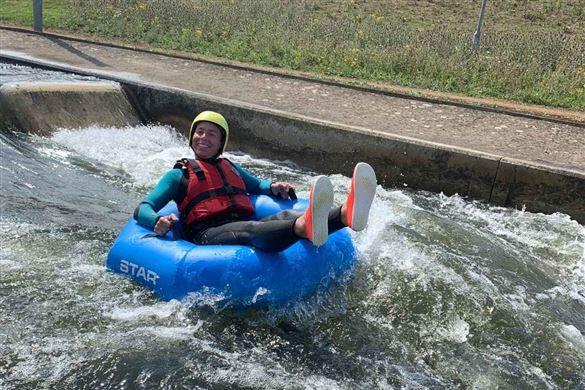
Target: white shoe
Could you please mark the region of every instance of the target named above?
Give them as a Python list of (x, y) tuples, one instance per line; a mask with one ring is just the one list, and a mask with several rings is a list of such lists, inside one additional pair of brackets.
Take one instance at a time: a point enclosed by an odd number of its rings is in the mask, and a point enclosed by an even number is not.
[(350, 192), (346, 202), (347, 206), (347, 216), (348, 226), (357, 231), (364, 230), (367, 224), (370, 210), (375, 194), (377, 185), (376, 175), (372, 167), (368, 163), (360, 162), (355, 166), (352, 178)]
[(308, 239), (316, 246), (320, 246), (324, 245), (328, 237), (328, 216), (333, 204), (333, 187), (330, 179), (326, 176), (317, 176), (314, 181), (311, 187), (308, 207), (305, 213), (305, 219), (307, 235)]

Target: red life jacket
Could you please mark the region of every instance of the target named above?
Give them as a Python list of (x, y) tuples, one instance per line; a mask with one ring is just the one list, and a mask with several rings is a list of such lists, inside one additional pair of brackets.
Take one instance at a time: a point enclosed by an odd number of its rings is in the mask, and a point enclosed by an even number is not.
[(218, 158), (213, 163), (205, 161), (183, 159), (178, 161), (173, 168), (181, 168), (188, 171), (188, 179), (186, 193), (178, 207), (182, 220), (188, 225), (198, 222), (209, 221), (228, 216), (236, 216), (244, 219), (253, 215), (255, 211), (246, 191), (245, 184), (236, 168), (226, 159)]

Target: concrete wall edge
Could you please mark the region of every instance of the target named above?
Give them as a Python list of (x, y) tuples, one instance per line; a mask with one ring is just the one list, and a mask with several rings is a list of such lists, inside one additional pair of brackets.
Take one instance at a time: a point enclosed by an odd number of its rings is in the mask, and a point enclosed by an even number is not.
[[(567, 213), (581, 223), (585, 223), (585, 202), (578, 193), (585, 194), (585, 172), (574, 167), (554, 166), (550, 164), (519, 160), (443, 144), (419, 140), (395, 134), (382, 133), (363, 128), (331, 122), (201, 93), (125, 78), (106, 72), (95, 72), (61, 64), (56, 64), (40, 60), (0, 54), (0, 58), (9, 62), (95, 77), (120, 83), (142, 120), (146, 122), (162, 118), (161, 123), (167, 122), (161, 115), (165, 99), (180, 99), (183, 103), (182, 108), (174, 113), (175, 119), (188, 123), (196, 112), (198, 107), (211, 106), (232, 111), (234, 118), (244, 117), (238, 124), (243, 130), (239, 143), (267, 143), (265, 151), (287, 152), (312, 169), (321, 169), (326, 173), (346, 173), (359, 156), (371, 158), (381, 178), (381, 183), (390, 186), (404, 185), (412, 188), (465, 196), (486, 201), (497, 206), (517, 207), (521, 205), (530, 211), (551, 213), (557, 211)], [(303, 144), (297, 140), (309, 137), (325, 137), (329, 151), (315, 147), (318, 142)], [(353, 133), (352, 140), (359, 139), (360, 147), (353, 151), (348, 149), (347, 132)], [(308, 147), (314, 148), (313, 153), (318, 157), (313, 161), (304, 161), (303, 152)], [(331, 166), (331, 159), (342, 161), (338, 166)], [(563, 193), (564, 188), (571, 188), (570, 194)], [(279, 129), (280, 134), (274, 134), (272, 129)]]

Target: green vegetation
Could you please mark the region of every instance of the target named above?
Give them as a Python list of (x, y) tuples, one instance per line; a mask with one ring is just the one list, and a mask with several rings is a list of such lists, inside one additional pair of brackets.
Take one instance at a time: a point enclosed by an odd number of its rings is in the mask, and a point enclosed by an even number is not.
[[(123, 42), (195, 53), (262, 65), (306, 71), (321, 75), (387, 82), (405, 86), (580, 110), (585, 110), (585, 0), (489, 0), (482, 34), (481, 49), (476, 54), (470, 50), (481, 1), (431, 0), (97, 0), (45, 0), (45, 26)], [(0, 21), (31, 25), (32, 0), (12, 1), (0, 0)]]
[[(33, 20), (33, 0), (0, 0), (0, 23), (7, 23), (28, 26), (32, 26)], [(69, 20), (71, 16), (67, 15), (70, 4), (68, 0), (45, 0), (43, 3), (43, 19), (44, 25), (48, 28), (66, 28)]]

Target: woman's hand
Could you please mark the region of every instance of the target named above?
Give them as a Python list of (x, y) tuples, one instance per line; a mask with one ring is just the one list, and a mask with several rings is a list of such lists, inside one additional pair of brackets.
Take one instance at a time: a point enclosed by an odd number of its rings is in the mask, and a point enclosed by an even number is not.
[(171, 215), (160, 217), (158, 220), (154, 228), (154, 232), (159, 236), (164, 236), (169, 231), (173, 224), (177, 222), (178, 220), (177, 216), (174, 214), (169, 214)]
[(270, 188), (273, 195), (280, 197), (284, 199), (289, 199), (289, 190), (294, 188), (293, 187), (291, 183), (286, 182), (276, 182), (272, 183)]

